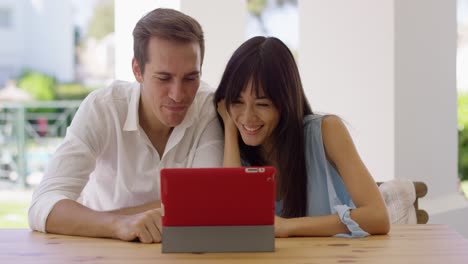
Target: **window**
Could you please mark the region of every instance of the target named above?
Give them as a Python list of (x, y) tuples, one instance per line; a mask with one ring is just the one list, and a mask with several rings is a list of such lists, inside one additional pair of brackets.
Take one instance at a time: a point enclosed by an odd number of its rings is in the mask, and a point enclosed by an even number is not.
[(6, 7), (0, 7), (0, 29), (7, 29), (11, 27), (11, 9)]

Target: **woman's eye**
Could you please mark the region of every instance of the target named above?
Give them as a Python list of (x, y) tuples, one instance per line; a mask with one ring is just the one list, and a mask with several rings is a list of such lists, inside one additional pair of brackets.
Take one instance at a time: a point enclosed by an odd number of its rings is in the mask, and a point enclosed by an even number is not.
[(270, 105), (271, 104), (263, 103), (258, 103), (257, 106), (264, 107), (269, 107)]

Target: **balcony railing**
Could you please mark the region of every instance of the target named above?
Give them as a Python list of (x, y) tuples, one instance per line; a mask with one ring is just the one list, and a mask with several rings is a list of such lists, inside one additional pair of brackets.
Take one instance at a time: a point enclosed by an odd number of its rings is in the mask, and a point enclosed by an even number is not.
[(15, 182), (26, 188), (34, 178), (40, 178), (46, 167), (48, 160), (63, 137), (81, 102), (82, 101), (48, 101), (46, 102), (28, 102), (24, 103), (8, 102), (0, 102), (0, 178), (7, 179)]

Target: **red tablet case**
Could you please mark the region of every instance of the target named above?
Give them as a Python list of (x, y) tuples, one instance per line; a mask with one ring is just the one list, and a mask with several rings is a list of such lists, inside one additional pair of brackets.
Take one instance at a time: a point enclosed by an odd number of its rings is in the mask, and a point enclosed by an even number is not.
[(161, 170), (161, 199), (164, 211), (164, 215), (162, 220), (163, 226), (228, 226), (251, 225), (274, 225), (276, 184), (275, 179), (275, 169), (271, 167), (240, 167), (238, 168), (167, 168)]

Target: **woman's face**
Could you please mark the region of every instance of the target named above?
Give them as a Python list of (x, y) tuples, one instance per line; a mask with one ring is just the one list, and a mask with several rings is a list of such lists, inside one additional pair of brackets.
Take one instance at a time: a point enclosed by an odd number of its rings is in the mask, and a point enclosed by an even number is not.
[(230, 114), (232, 119), (236, 125), (245, 144), (251, 146), (259, 146), (265, 144), (270, 144), (271, 136), (274, 130), (279, 123), (280, 115), (277, 108), (273, 104), (271, 100), (264, 95), (263, 91), (260, 91), (258, 97), (252, 89), (251, 83), (249, 83), (247, 87), (241, 93), (239, 98), (230, 105)]

